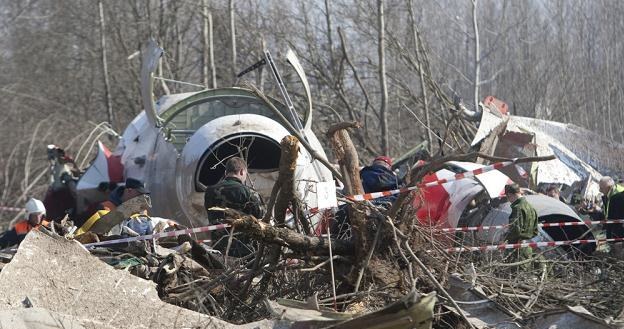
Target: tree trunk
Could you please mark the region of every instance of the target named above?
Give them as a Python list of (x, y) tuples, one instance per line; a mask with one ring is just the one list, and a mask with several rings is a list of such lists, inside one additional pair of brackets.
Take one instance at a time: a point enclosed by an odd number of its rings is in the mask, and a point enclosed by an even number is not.
[(330, 12), (330, 0), (326, 0), (324, 1), (325, 7), (325, 14), (327, 30), (326, 34), (327, 38), (331, 69), (333, 72), (336, 68), (334, 62), (333, 44), (332, 37), (331, 15)]
[[(251, 216), (243, 215), (238, 218), (232, 219), (226, 219), (225, 221), (235, 227), (236, 231), (247, 233), (253, 240), (287, 247), (295, 252), (316, 255), (329, 255), (330, 241), (326, 238), (311, 237), (296, 232), (288, 228), (275, 227), (256, 219)], [(331, 247), (333, 254), (348, 256), (354, 254), (354, 247), (351, 241), (343, 240), (339, 240), (331, 239)]]
[[(256, 80), (256, 84), (261, 92), (264, 92), (263, 85), (264, 87), (264, 73), (263, 66), (260, 66), (257, 70)], [(263, 36), (261, 39), (260, 49), (261, 47), (261, 53), (260, 51), (261, 55), (266, 48), (266, 42)]]
[(347, 173), (344, 179), (345, 186), (349, 185), (350, 186), (344, 190), (348, 194), (363, 194), (364, 192), (359, 175), (359, 158), (355, 147), (346, 129), (351, 128), (360, 128), (359, 124), (355, 122), (343, 122), (334, 125), (329, 128), (326, 135), (330, 139), (331, 147), (343, 173)]
[(203, 20), (202, 35), (202, 44), (203, 48), (202, 57), (202, 82), (206, 89), (210, 88), (209, 81), (209, 70), (210, 42), (210, 25), (208, 15), (209, 15), (208, 6), (208, 0), (202, 0), (202, 16)]
[(383, 154), (390, 155), (389, 144), (387, 112), (388, 94), (386, 78), (385, 57), (385, 40), (384, 5), (384, 0), (378, 0), (378, 45), (379, 67), (379, 74), (381, 93), (381, 105), (380, 109), (381, 123), (381, 141), (382, 139), (381, 147)]
[[(347, 122), (337, 124), (329, 128), (327, 135), (330, 139), (334, 154), (340, 165), (341, 169), (345, 174), (344, 181), (349, 183), (349, 187), (346, 191), (347, 194), (360, 194), (364, 193), (359, 174), (359, 161), (357, 152), (352, 142), (346, 129), (349, 128), (360, 128), (355, 122), (351, 123)], [(355, 262), (351, 274), (355, 286), (357, 287), (358, 275), (362, 269), (366, 266), (368, 252), (371, 247), (369, 236), (368, 224), (363, 205), (358, 203), (349, 205), (348, 210), (352, 233), (352, 238), (355, 250)]]
[(236, 80), (237, 70), (237, 58), (236, 41), (235, 18), (235, 9), (233, 0), (229, 0), (229, 11), (230, 29), (231, 37), (230, 35), (231, 45), (231, 79), (231, 83), (233, 86)]
[(413, 11), (412, 0), (408, 0), (408, 9), (411, 23), (413, 40), (416, 54), (416, 58), (418, 65), (419, 76), (422, 93), (424, 110), (425, 118), (425, 123), (427, 127), (427, 136), (428, 150), (431, 155), (432, 152), (432, 136), (430, 120), (430, 116), (426, 83), (424, 78), (424, 74), (421, 59), (420, 52), (420, 48), (421, 44), (419, 36), (419, 32), (416, 26), (415, 16)]
[(474, 82), (473, 80), (474, 88), (474, 101), (475, 111), (479, 111), (478, 105), (479, 103), (479, 95), (480, 73), (480, 63), (481, 65), (479, 39), (477, 8), (478, 0), (472, 0), (473, 9), (472, 14), (473, 21), (474, 43)]
[(276, 184), (280, 184), (279, 191), (276, 198), (274, 216), (275, 220), (277, 224), (284, 224), (286, 214), (288, 207), (291, 203), (294, 205), (296, 202), (294, 176), (297, 163), (297, 157), (299, 150), (298, 138), (290, 135), (283, 138), (281, 142), (281, 154), (279, 166), (279, 175)]
[(110, 85), (108, 73), (106, 50), (105, 25), (104, 12), (102, 1), (98, 1), (99, 11), (100, 29), (101, 55), (103, 76), (103, 80), (105, 87), (105, 99), (107, 111), (107, 119), (113, 128), (114, 130), (117, 126), (117, 123), (114, 114), (112, 106), (112, 98), (110, 90)]

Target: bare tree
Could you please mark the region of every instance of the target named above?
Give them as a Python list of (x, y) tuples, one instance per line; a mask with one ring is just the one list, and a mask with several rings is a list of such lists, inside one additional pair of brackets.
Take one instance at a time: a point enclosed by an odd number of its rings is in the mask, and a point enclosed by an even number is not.
[(418, 28), (417, 28), (414, 14), (412, 0), (408, 0), (407, 5), (410, 19), (411, 31), (413, 39), (414, 46), (416, 54), (416, 59), (418, 62), (418, 68), (420, 85), (422, 92), (423, 107), (425, 118), (425, 123), (427, 127), (427, 138), (428, 148), (429, 152), (432, 152), (432, 136), (430, 116), (428, 97), (427, 92), (427, 88), (424, 77), (424, 73), (420, 57), (421, 49), (421, 45)]
[(478, 18), (478, 14), (477, 10), (478, 0), (471, 0), (472, 4), (472, 22), (474, 42), (474, 76), (473, 80), (474, 96), (474, 102), (475, 110), (478, 111), (479, 97), (480, 74), (481, 64), (481, 59), (479, 39)]
[(237, 58), (236, 37), (235, 14), (234, 0), (229, 0), (228, 12), (229, 12), (230, 31), (231, 51), (231, 76), (232, 82), (235, 81), (237, 72)]
[(378, 46), (379, 68), (379, 77), (381, 93), (381, 104), (380, 108), (381, 124), (381, 146), (383, 154), (390, 154), (388, 132), (388, 121), (387, 117), (388, 97), (388, 92), (386, 78), (385, 55), (385, 34), (384, 11), (384, 0), (377, 0), (378, 8)]
[(110, 88), (106, 50), (106, 31), (105, 26), (104, 11), (102, 1), (98, 1), (99, 16), (100, 28), (100, 43), (101, 49), (102, 71), (103, 78), (105, 89), (105, 101), (107, 112), (107, 118), (109, 123), (114, 127), (118, 126), (114, 114), (112, 104), (112, 98)]

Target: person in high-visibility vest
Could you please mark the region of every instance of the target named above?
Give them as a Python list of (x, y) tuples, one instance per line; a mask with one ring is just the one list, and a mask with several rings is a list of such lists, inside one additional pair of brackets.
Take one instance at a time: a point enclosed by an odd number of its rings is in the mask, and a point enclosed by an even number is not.
[(3, 233), (0, 237), (0, 248), (6, 248), (15, 245), (20, 244), (23, 240), (28, 232), (41, 226), (48, 226), (49, 222), (44, 219), (46, 212), (43, 202), (37, 199), (32, 198), (27, 201), (25, 206), (26, 210), (27, 219), (17, 222), (13, 228)]
[[(602, 195), (603, 205), (602, 209), (597, 208), (598, 212), (601, 209), (605, 219), (624, 219), (624, 186), (620, 184), (616, 184), (612, 178), (608, 176), (603, 176), (599, 182), (599, 188)], [(607, 224), (605, 227), (607, 238), (617, 238), (624, 237), (624, 226), (619, 223), (615, 224)]]

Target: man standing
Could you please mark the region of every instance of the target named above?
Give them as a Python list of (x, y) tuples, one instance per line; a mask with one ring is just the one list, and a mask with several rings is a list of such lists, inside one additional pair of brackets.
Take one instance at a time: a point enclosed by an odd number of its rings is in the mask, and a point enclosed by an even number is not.
[(43, 219), (46, 213), (46, 210), (42, 201), (32, 198), (27, 201), (25, 206), (26, 210), (27, 219), (17, 222), (13, 228), (5, 232), (0, 238), (0, 248), (6, 248), (21, 243), (28, 232), (41, 226), (42, 225), (47, 226), (49, 223)]
[[(259, 194), (255, 191), (243, 184), (247, 177), (247, 164), (241, 157), (232, 157), (225, 163), (225, 178), (216, 184), (207, 188), (205, 194), (205, 206), (208, 215), (208, 219), (211, 224), (217, 224), (222, 222), (224, 215), (222, 211), (209, 209), (215, 207), (230, 208), (258, 218), (262, 218), (266, 211), (264, 204)], [(227, 247), (228, 240), (226, 237), (228, 233), (224, 231), (212, 231), (213, 248), (224, 252)], [(232, 247), (229, 254), (236, 257), (242, 257), (252, 252), (244, 245), (243, 241), (233, 241)]]
[[(392, 170), (392, 160), (386, 156), (378, 156), (373, 161), (371, 165), (363, 168), (360, 172), (360, 176), (365, 193), (381, 192), (389, 190), (398, 189), (400, 184), (399, 178), (396, 175)], [(393, 202), (397, 199), (398, 195), (394, 195), (387, 197), (381, 198), (374, 200), (377, 202)]]
[[(597, 208), (596, 211), (600, 211), (601, 209), (605, 219), (624, 219), (624, 186), (615, 183), (615, 182), (610, 176), (603, 176), (599, 182), (599, 187), (601, 194), (602, 192), (603, 209)], [(624, 237), (624, 226), (621, 224), (607, 224), (605, 228), (606, 230), (607, 238), (613, 238)]]
[[(536, 211), (526, 200), (521, 194), (520, 187), (516, 184), (510, 184), (505, 186), (505, 193), (509, 202), (511, 202), (511, 207), (512, 211), (509, 220), (510, 226), (506, 237), (507, 243), (518, 243), (524, 240), (528, 240), (536, 236), (538, 232), (538, 216)], [(525, 247), (518, 250), (520, 260), (525, 260), (531, 258), (533, 251), (531, 247)], [(531, 264), (524, 264), (527, 269), (531, 267)]]

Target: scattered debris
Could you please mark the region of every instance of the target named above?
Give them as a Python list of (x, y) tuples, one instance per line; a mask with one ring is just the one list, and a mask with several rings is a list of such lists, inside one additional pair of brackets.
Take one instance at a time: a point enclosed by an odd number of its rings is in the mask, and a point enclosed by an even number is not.
[[(116, 270), (92, 256), (78, 243), (33, 230), (22, 243), (12, 261), (0, 271), (0, 285), (4, 288), (0, 300), (0, 309), (28, 324), (30, 317), (40, 315), (44, 319), (57, 319), (68, 317), (72, 322), (87, 328), (171, 328), (173, 323), (177, 327), (228, 328), (239, 328), (215, 318), (171, 305), (160, 300), (155, 283), (141, 279), (123, 270)], [(241, 326), (240, 328), (272, 328), (274, 324), (270, 320)], [(18, 312), (23, 308), (22, 303), (26, 297), (36, 309), (46, 309), (39, 312)]]

